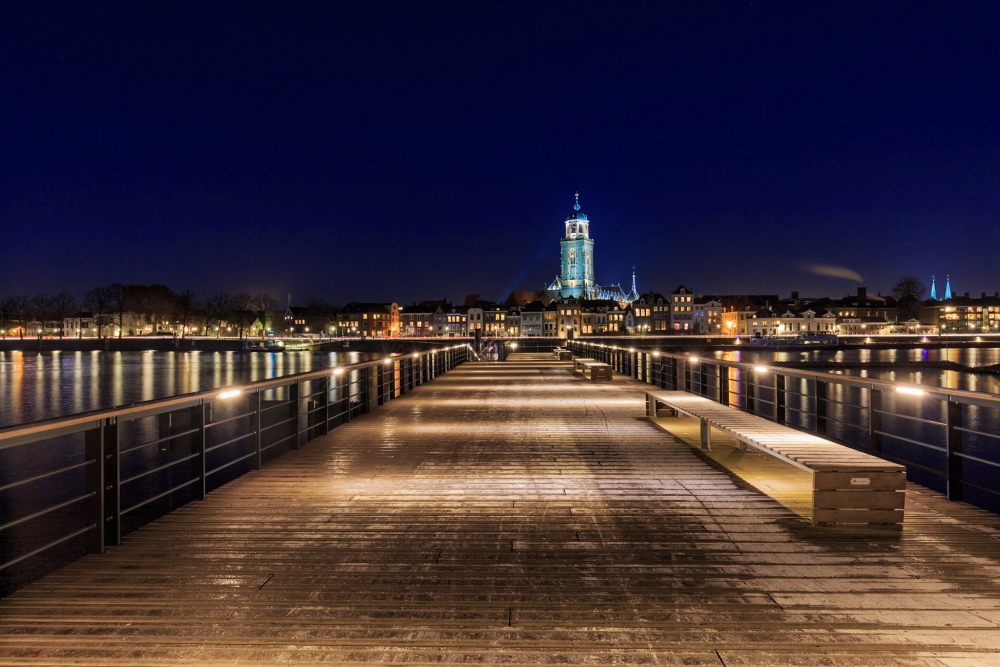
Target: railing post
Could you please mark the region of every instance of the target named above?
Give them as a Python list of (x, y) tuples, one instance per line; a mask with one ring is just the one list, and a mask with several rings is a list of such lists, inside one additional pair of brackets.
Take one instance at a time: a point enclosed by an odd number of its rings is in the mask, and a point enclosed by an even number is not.
[(301, 430), (301, 407), (302, 399), (301, 382), (297, 381), (292, 384), (289, 388), (291, 405), (291, 413), (290, 417), (294, 420), (293, 424), (294, 436), (292, 442), (292, 450), (298, 450), (300, 446)]
[(104, 496), (103, 523), (101, 528), (103, 532), (105, 545), (116, 546), (121, 544), (121, 536), (120, 461), (119, 457), (120, 447), (119, 432), (117, 418), (113, 417), (103, 420), (101, 438), (103, 445), (103, 484)]
[(323, 409), (322, 412), (317, 411), (317, 414), (323, 414), (323, 419), (322, 434), (325, 435), (329, 433), (329, 409), (330, 403), (329, 399), (330, 385), (330, 375), (324, 375), (320, 380), (322, 391), (322, 401), (321, 405)]
[(881, 433), (882, 427), (882, 392), (872, 385), (869, 390), (869, 453), (875, 456), (880, 456), (882, 451), (882, 437)]
[(746, 408), (746, 412), (749, 414), (755, 414), (754, 388), (754, 382), (751, 381), (751, 373), (750, 369), (744, 368), (740, 370), (744, 384), (744, 392)]
[(720, 363), (718, 369), (719, 403), (727, 406), (729, 405), (729, 367), (722, 363)]
[(251, 440), (254, 456), (250, 457), (251, 465), (252, 470), (261, 470), (261, 441), (262, 437), (261, 430), (261, 395), (259, 389), (249, 396), (249, 430), (252, 435)]
[(197, 500), (204, 500), (206, 496), (206, 456), (205, 452), (206, 446), (206, 415), (207, 407), (203, 398), (199, 405), (192, 408), (191, 422), (193, 427), (198, 429), (191, 437), (191, 454), (197, 454), (191, 461), (191, 477), (200, 480), (192, 486), (192, 499)]
[(962, 404), (955, 401), (949, 396), (947, 402), (947, 484), (946, 493), (948, 500), (963, 500), (963, 486), (962, 482), (963, 462), (961, 455), (963, 447), (962, 428), (963, 419), (962, 412)]
[(828, 383), (820, 380), (815, 380), (815, 413), (816, 433), (820, 436), (825, 436), (827, 432), (827, 399)]
[(699, 381), (700, 389), (699, 396), (706, 397), (708, 393), (707, 390), (707, 372), (706, 365), (704, 361), (699, 361)]
[(786, 380), (785, 376), (779, 373), (775, 373), (775, 423), (783, 425), (786, 423), (786, 399), (787, 397), (785, 388)]
[(671, 357), (671, 379), (672, 383), (671, 390), (676, 390), (680, 389), (679, 383), (680, 379), (680, 374), (679, 370), (678, 365), (679, 360), (675, 357)]
[(104, 553), (105, 542), (107, 486), (105, 482), (106, 468), (106, 461), (104, 431), (104, 420), (101, 420), (96, 428), (90, 430), (85, 433), (85, 459), (95, 461), (85, 468), (85, 492), (93, 494), (87, 503), (87, 518), (94, 523), (95, 529), (86, 533), (85, 544), (85, 553)]

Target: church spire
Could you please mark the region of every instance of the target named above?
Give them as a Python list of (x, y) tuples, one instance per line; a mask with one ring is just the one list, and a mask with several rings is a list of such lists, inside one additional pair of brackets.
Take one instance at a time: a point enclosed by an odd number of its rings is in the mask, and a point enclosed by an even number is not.
[(932, 276), (932, 282), (930, 292), (930, 299), (937, 301), (937, 294), (936, 289), (935, 278), (936, 277)]
[(950, 276), (946, 276), (946, 287), (944, 297), (945, 300), (948, 300), (952, 298), (952, 293), (950, 285)]
[(579, 198), (579, 194), (577, 191), (575, 194), (575, 201), (574, 208), (573, 206), (574, 211), (579, 211), (580, 209)]

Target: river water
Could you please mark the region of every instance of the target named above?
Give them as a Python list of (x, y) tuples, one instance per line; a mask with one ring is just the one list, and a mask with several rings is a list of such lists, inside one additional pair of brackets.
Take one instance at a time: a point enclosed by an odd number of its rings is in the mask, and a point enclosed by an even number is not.
[(358, 352), (340, 353), (289, 352), (279, 353), (138, 351), (134, 352), (88, 352), (0, 352), (0, 427), (135, 403), (150, 400), (316, 370), (366, 360), (368, 353)]
[[(365, 360), (365, 352), (335, 353), (292, 352), (278, 353), (136, 351), (132, 352), (89, 352), (0, 352), (0, 427), (111, 407), (315, 370)], [(914, 363), (947, 360), (974, 367), (1000, 363), (1000, 347), (985, 348), (812, 350), (808, 351), (728, 350), (714, 353), (717, 358), (758, 363), (777, 361), (813, 361)], [(847, 369), (848, 374), (1000, 394), (1000, 377), (932, 368), (924, 370), (907, 365), (899, 368)]]

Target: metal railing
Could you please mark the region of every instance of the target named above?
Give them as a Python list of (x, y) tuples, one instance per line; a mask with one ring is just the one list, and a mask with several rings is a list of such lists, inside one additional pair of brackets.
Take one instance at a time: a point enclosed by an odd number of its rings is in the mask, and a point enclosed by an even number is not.
[(86, 553), (103, 553), (106, 546), (121, 544), (123, 535), (191, 501), (204, 499), (210, 491), (329, 431), (437, 377), (469, 359), (470, 346), (462, 344), (255, 382), (244, 386), (206, 391), (0, 429), (0, 596)]
[(572, 340), (567, 345), (574, 353), (608, 363), (618, 372), (663, 389), (687, 391), (800, 430), (813, 433), (839, 443), (906, 466), (909, 479), (942, 492), (951, 500), (963, 500), (1000, 513), (1000, 396), (992, 394), (741, 362), (652, 349)]

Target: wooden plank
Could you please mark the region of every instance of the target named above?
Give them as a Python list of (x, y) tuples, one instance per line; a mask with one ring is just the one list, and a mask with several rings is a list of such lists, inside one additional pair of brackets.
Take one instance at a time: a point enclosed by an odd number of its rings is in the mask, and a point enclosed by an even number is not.
[(819, 524), (842, 524), (859, 523), (892, 524), (902, 523), (904, 519), (904, 512), (900, 509), (889, 510), (877, 509), (868, 510), (856, 509), (819, 509), (813, 508), (813, 522)]
[[(906, 481), (906, 471), (878, 472), (864, 473), (862, 474), (834, 472), (816, 472), (813, 476), (813, 488), (819, 490), (853, 489), (862, 486), (874, 491), (896, 491), (905, 489)], [(867, 485), (863, 480), (868, 480)]]
[(901, 491), (830, 491), (814, 490), (813, 495), (813, 508), (832, 509), (903, 509), (905, 502), (905, 493)]

